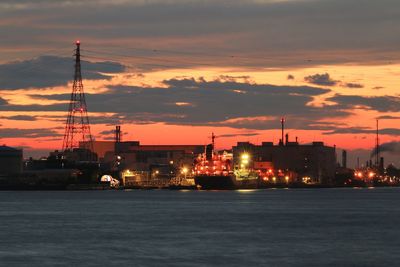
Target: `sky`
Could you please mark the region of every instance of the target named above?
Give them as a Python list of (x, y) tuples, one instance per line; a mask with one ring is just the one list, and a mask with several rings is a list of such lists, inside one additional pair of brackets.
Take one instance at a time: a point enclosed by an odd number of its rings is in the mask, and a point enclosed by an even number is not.
[(139, 0), (82, 0), (78, 1), (28, 0), (15, 1), (3, 0), (0, 4), (0, 103), (0, 143), (23, 148), (25, 156), (41, 156), (52, 150), (61, 149), (73, 75), (75, 40), (81, 40), (83, 81), (94, 140), (112, 140), (114, 125), (121, 125), (123, 132), (122, 141), (137, 140), (144, 144), (207, 144), (210, 140), (211, 131), (217, 134), (217, 148), (229, 148), (239, 141), (249, 141), (257, 144), (266, 141), (278, 142), (280, 137), (280, 118), (284, 116), (290, 140), (297, 138), (303, 144), (321, 140), (328, 145), (348, 150), (350, 162), (354, 163), (358, 156), (362, 162), (368, 160), (375, 143), (376, 119), (379, 119), (380, 139), (387, 163), (391, 162), (399, 166), (400, 98), (398, 91), (400, 68), (400, 55), (397, 51), (400, 43), (400, 2), (396, 0)]

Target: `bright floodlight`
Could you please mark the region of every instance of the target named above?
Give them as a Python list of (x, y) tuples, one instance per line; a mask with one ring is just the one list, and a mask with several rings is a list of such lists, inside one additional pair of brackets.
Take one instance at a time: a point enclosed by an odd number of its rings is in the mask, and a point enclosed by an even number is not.
[(182, 169), (182, 173), (186, 174), (188, 172), (188, 168), (187, 167), (183, 167)]

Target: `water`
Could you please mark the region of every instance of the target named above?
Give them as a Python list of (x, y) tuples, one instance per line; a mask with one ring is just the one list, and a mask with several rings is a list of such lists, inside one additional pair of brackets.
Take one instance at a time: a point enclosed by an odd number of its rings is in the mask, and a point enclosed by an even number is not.
[(156, 190), (150, 191), (92, 191), (24, 192), (0, 191), (0, 266), (7, 266), (400, 266), (400, 229), (400, 188), (376, 188), (372, 189), (305, 189), (213, 192)]

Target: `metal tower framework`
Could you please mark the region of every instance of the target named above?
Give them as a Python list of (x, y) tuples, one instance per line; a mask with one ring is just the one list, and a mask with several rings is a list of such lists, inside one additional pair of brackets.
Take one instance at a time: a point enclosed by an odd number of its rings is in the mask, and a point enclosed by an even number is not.
[(87, 112), (87, 108), (84, 91), (82, 80), (81, 70), (80, 53), (80, 41), (76, 41), (75, 60), (75, 68), (74, 79), (70, 101), (69, 106), (67, 119), (65, 127), (65, 131), (62, 150), (67, 152), (67, 150), (71, 151), (75, 148), (79, 148), (79, 142), (83, 143), (86, 149), (93, 151), (93, 141), (92, 136), (90, 131), (90, 127), (89, 120)]

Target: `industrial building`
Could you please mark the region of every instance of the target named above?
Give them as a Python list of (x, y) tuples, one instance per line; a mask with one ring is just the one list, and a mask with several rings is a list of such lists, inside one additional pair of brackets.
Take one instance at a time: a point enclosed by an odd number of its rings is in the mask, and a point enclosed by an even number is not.
[[(120, 169), (128, 169), (140, 171), (149, 171), (153, 166), (160, 165), (173, 165), (176, 169), (186, 165), (191, 166), (196, 156), (204, 151), (205, 147), (204, 145), (141, 145), (139, 141), (134, 141), (120, 142), (116, 143), (111, 141), (93, 141), (94, 152), (98, 154), (100, 162), (104, 164), (116, 164), (120, 165)], [(104, 151), (106, 147), (109, 151)]]
[(10, 147), (3, 145), (1, 146), (0, 147), (0, 175), (5, 174), (18, 174), (22, 172), (23, 160), (23, 150)]
[(285, 143), (281, 142), (277, 145), (275, 145), (271, 142), (264, 142), (260, 145), (255, 145), (248, 142), (238, 142), (236, 146), (233, 147), (234, 164), (239, 164), (238, 161), (240, 159), (239, 155), (246, 153), (250, 155), (253, 166), (271, 166), (273, 169), (278, 170), (289, 171), (297, 174), (297, 182), (305, 182), (305, 178), (309, 182), (323, 184), (331, 184), (335, 176), (336, 164), (336, 152), (334, 147), (325, 146), (323, 142), (314, 142), (310, 144), (301, 145), (297, 142), (288, 142), (287, 138)]

